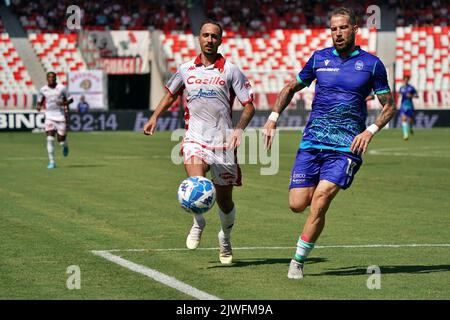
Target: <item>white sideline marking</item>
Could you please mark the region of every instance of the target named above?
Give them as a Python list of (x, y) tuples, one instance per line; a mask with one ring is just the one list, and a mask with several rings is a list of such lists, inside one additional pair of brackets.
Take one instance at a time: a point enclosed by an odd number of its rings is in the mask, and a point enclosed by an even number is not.
[[(338, 248), (381, 248), (386, 247), (390, 248), (409, 247), (450, 247), (450, 244), (366, 244), (364, 245), (324, 245), (322, 246), (318, 245), (313, 248), (317, 249)], [(117, 249), (103, 250), (109, 252), (142, 252), (146, 251), (150, 252), (154, 251), (158, 252), (171, 251), (191, 251), (190, 249), (184, 248), (160, 248), (156, 249)], [(272, 247), (233, 247), (233, 250), (275, 250), (292, 249), (296, 248), (293, 246), (274, 246)], [(219, 250), (219, 247), (207, 247), (205, 248), (198, 248), (195, 250)]]
[(188, 295), (196, 298), (202, 300), (222, 300), (217, 297), (197, 289), (172, 277), (160, 272), (138, 264), (115, 255), (114, 255), (107, 251), (90, 251), (95, 255), (105, 258), (106, 260), (110, 261), (135, 272), (142, 274), (154, 280)]
[[(449, 158), (450, 156), (448, 153), (446, 153), (440, 152), (443, 150), (435, 150), (429, 151), (425, 153), (421, 153), (409, 152), (408, 149), (402, 148), (386, 148), (384, 149), (377, 149), (369, 150), (367, 154), (379, 156), (377, 155), (384, 156), (400, 156), (423, 157), (438, 157)], [(424, 148), (418, 148), (421, 149), (430, 149), (428, 148), (422, 147)]]

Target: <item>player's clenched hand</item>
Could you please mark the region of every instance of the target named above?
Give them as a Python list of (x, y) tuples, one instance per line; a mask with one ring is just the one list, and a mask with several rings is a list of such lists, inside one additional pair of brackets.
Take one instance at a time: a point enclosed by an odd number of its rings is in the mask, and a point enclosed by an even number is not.
[(240, 146), (242, 137), (242, 131), (244, 130), (239, 129), (235, 129), (228, 139), (229, 143), (228, 144), (228, 148), (231, 149), (238, 148), (236, 147)]
[(144, 126), (143, 133), (146, 135), (153, 135), (154, 132), (156, 128), (157, 124), (157, 119), (153, 117), (152, 116)]
[(276, 130), (276, 122), (268, 119), (263, 129), (264, 144), (266, 149), (269, 150), (270, 150)]
[(366, 130), (360, 134), (356, 136), (352, 142), (350, 149), (352, 153), (360, 154), (364, 154), (367, 151), (368, 145), (372, 139), (373, 135), (370, 131)]

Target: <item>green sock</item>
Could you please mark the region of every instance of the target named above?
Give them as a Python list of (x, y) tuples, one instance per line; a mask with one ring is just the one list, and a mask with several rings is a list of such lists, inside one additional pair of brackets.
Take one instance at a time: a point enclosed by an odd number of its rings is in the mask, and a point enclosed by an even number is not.
[(403, 122), (402, 125), (403, 133), (403, 135), (406, 139), (408, 136), (409, 130), (409, 126), (407, 122)]
[(303, 263), (306, 259), (307, 257), (314, 247), (315, 244), (313, 243), (307, 242), (303, 240), (300, 238), (297, 243), (297, 248), (294, 258), (297, 262)]

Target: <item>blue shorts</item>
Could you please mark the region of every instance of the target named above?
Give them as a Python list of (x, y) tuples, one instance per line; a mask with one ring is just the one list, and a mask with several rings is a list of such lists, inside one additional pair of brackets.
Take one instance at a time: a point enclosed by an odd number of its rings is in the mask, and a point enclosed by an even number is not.
[(299, 149), (292, 170), (289, 189), (314, 186), (318, 184), (320, 180), (326, 180), (336, 184), (343, 189), (347, 189), (352, 183), (354, 177), (362, 163), (362, 158), (354, 154), (345, 152), (331, 150), (317, 149)]
[(414, 111), (411, 109), (402, 109), (401, 107), (400, 112), (400, 114), (403, 115), (408, 116), (406, 117), (413, 118), (414, 116)]

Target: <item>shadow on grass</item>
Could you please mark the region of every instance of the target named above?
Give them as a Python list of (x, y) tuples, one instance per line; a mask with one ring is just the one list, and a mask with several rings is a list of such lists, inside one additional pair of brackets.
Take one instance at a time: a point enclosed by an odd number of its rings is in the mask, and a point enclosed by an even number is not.
[[(414, 274), (421, 274), (439, 272), (450, 272), (450, 265), (399, 265), (397, 266), (379, 266), (382, 274), (395, 274), (399, 273)], [(312, 274), (307, 275), (314, 276), (333, 275), (342, 276), (367, 275), (367, 267), (357, 266), (353, 266), (351, 267), (347, 267), (326, 271), (320, 273)]]
[[(231, 265), (223, 265), (221, 264), (212, 266), (207, 268), (208, 269), (221, 268), (225, 267), (226, 268), (233, 267), (231, 268), (240, 267), (244, 267), (261, 265), (265, 265), (282, 264), (288, 267), (292, 258), (284, 259), (277, 259), (257, 258), (252, 259), (242, 259), (234, 261)], [(309, 258), (305, 265), (324, 262), (328, 260), (324, 258)], [(217, 261), (210, 261), (210, 263), (217, 263)]]

